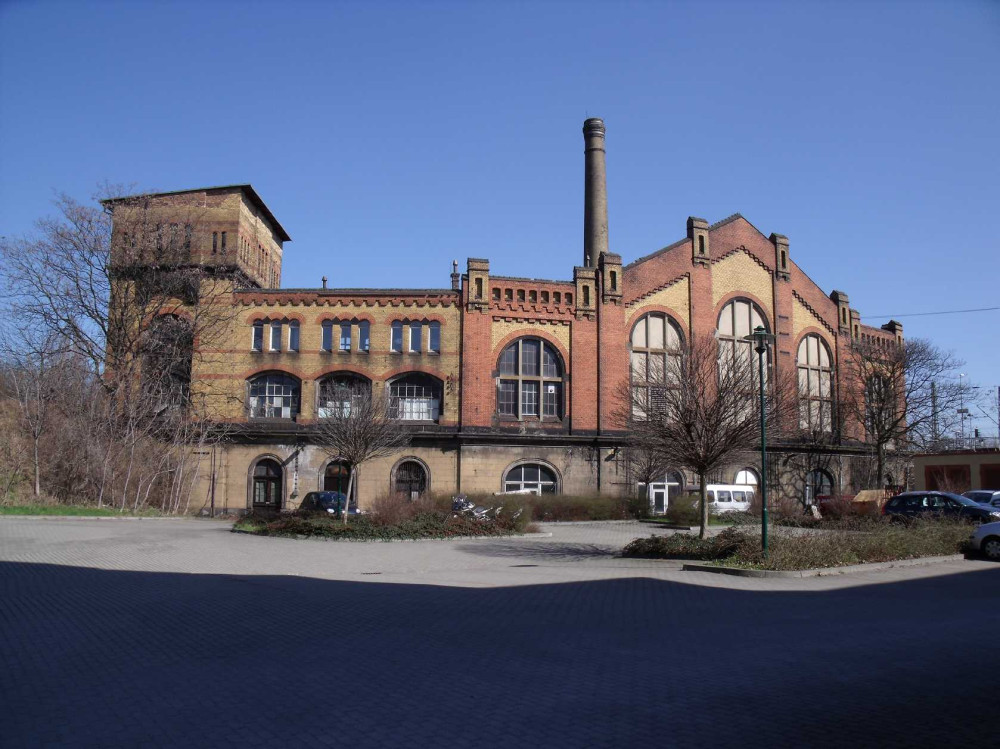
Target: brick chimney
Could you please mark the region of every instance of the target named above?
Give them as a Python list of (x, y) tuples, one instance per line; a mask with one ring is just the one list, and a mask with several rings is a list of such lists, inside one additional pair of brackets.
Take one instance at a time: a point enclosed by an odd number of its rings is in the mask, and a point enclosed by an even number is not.
[(585, 204), (584, 227), (584, 267), (595, 267), (601, 254), (609, 250), (608, 232), (605, 151), (605, 127), (602, 119), (591, 118), (584, 121), (583, 130), (585, 142)]

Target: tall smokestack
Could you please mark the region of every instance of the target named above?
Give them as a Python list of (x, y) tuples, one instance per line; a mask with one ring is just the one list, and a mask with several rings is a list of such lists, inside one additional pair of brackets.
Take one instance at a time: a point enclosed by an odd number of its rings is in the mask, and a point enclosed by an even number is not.
[(590, 118), (584, 121), (583, 130), (585, 142), (585, 204), (584, 227), (584, 266), (595, 267), (601, 252), (608, 252), (608, 231), (605, 150), (605, 128), (603, 120), (596, 118)]

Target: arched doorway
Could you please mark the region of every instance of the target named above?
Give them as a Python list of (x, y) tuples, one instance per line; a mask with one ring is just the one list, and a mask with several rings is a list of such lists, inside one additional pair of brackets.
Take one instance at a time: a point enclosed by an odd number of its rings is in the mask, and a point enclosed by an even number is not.
[(424, 466), (416, 460), (410, 459), (401, 462), (395, 469), (393, 487), (396, 494), (414, 501), (424, 495), (427, 490), (428, 479), (427, 472)]
[[(338, 460), (330, 462), (326, 467), (323, 478), (323, 491), (334, 491), (346, 495), (350, 481), (350, 476), (351, 466), (346, 461)], [(351, 487), (350, 507), (356, 506), (357, 486)]]
[(253, 471), (251, 500), (253, 509), (263, 509), (280, 510), (282, 506), (283, 490), (283, 470), (279, 462), (270, 458), (266, 458), (257, 462)]

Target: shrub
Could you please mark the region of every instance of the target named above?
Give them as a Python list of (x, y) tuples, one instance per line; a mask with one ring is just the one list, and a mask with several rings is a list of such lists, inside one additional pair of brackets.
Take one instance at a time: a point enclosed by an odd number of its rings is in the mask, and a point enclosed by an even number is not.
[[(234, 530), (260, 535), (290, 537), (306, 536), (333, 539), (392, 540), (431, 538), (444, 538), (460, 536), (501, 536), (524, 532), (530, 519), (523, 515), (515, 519), (511, 514), (502, 514), (495, 520), (486, 522), (462, 516), (456, 517), (428, 506), (434, 504), (429, 502), (424, 506), (414, 502), (410, 507), (385, 504), (387, 515), (372, 515), (350, 516), (347, 523), (329, 514), (297, 511), (278, 515), (263, 516), (259, 514), (249, 514), (234, 525)], [(398, 517), (390, 517), (394, 512)]]
[(821, 532), (774, 533), (770, 538), (768, 559), (764, 559), (759, 535), (746, 527), (733, 526), (713, 538), (701, 541), (686, 535), (661, 536), (633, 541), (623, 551), (623, 555), (662, 558), (679, 558), (720, 561), (728, 565), (774, 570), (799, 570), (888, 561), (959, 553), (964, 550), (971, 528), (968, 522), (946, 519), (918, 519), (906, 525), (890, 523), (877, 518), (857, 518), (842, 522), (840, 529)]

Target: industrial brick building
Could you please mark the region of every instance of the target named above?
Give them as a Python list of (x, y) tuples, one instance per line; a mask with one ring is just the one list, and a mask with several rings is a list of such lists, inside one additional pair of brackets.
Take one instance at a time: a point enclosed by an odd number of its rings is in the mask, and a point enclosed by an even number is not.
[[(852, 465), (863, 452), (858, 428), (838, 420), (839, 364), (853, 339), (902, 341), (902, 327), (894, 322), (880, 328), (865, 327), (843, 291), (824, 292), (795, 264), (787, 237), (764, 234), (738, 213), (713, 224), (692, 216), (676, 242), (627, 264), (608, 247), (604, 122), (591, 118), (584, 123), (586, 189), (582, 261), (558, 281), (495, 275), (488, 259), (469, 258), (462, 274), (455, 263), (447, 289), (365, 289), (280, 287), (282, 254), (289, 235), (249, 184), (144, 195), (162, 223), (184, 233), (185, 262), (232, 284), (226, 298), (233, 311), (221, 342), (196, 350), (189, 391), (208, 402), (214, 419), (230, 426), (226, 439), (204, 458), (198, 500), (230, 511), (262, 505), (293, 509), (308, 490), (343, 488), (347, 469), (310, 442), (310, 427), (334, 407), (345, 383), (362, 384), (390, 397), (394, 415), (412, 435), (411, 445), (398, 455), (361, 466), (355, 499), (363, 508), (380, 495), (516, 490), (580, 494), (633, 492), (637, 488), (622, 449), (623, 424), (615, 395), (630, 377), (633, 387), (650, 387), (650, 362), (675, 354), (685, 341), (714, 332), (724, 346), (750, 346), (741, 339), (759, 324), (777, 336), (772, 367), (797, 369), (803, 386), (801, 420), (804, 433), (826, 435), (821, 448), (801, 442), (778, 447), (777, 474), (805, 455), (807, 490), (813, 495), (845, 492), (857, 482)], [(717, 477), (723, 483), (759, 482), (758, 457), (752, 454)], [(678, 469), (663, 477), (662, 485), (689, 485), (691, 478)]]

